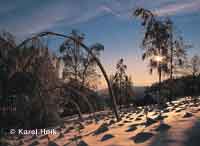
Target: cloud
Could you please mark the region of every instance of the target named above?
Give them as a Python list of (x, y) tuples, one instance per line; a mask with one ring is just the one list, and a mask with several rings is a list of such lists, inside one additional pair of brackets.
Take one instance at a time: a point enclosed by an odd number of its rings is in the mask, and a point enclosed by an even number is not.
[[(0, 23), (0, 27), (4, 29), (8, 30), (14, 33), (15, 35), (20, 36), (25, 36), (33, 33), (37, 33), (45, 30), (52, 29), (56, 28), (56, 27), (73, 25), (74, 24), (86, 22), (91, 19), (99, 16), (104, 14), (105, 12), (106, 11), (99, 7), (101, 6), (100, 2), (97, 3), (90, 0), (86, 0), (84, 1), (80, 0), (76, 1), (71, 0), (65, 1), (66, 0), (62, 0), (58, 1), (49, 1), (49, 3), (40, 4), (37, 1), (38, 5), (32, 7), (27, 4), (21, 5), (23, 4), (18, 3), (18, 5), (9, 3), (8, 5), (4, 4), (5, 9), (0, 6), (0, 14), (3, 18), (1, 22)], [(6, 14), (10, 16), (9, 18), (4, 15)], [(19, 12), (17, 13), (13, 13), (13, 11)], [(25, 9), (20, 9), (23, 7)]]
[[(68, 26), (79, 23), (83, 23), (100, 16), (104, 16), (106, 14), (110, 14), (117, 17), (123, 16), (121, 14), (126, 10), (126, 6), (121, 4), (120, 0), (113, 0), (109, 1), (101, 0), (96, 1), (90, 0), (84, 0), (86, 1), (79, 0), (75, 1), (71, 0), (65, 1), (66, 0), (54, 1), (50, 1), (41, 3), (36, 0), (34, 6), (34, 3), (28, 3), (24, 1), (17, 3), (13, 3), (15, 4), (10, 3), (4, 4), (5, 8), (1, 8), (0, 15), (2, 16), (6, 13), (11, 16), (9, 18), (4, 16), (3, 22), (0, 22), (0, 26), (12, 32), (18, 36), (26, 36), (35, 33), (60, 27), (64, 26)], [(12, 13), (16, 11), (18, 13)], [(127, 0), (127, 2), (129, 1), (131, 0)]]
[(120, 17), (120, 13), (119, 13), (115, 11), (111, 8), (109, 6), (103, 5), (101, 6), (100, 7), (101, 10), (111, 14), (114, 16)]
[(130, 19), (130, 14), (131, 16), (134, 7), (136, 7), (136, 4), (140, 4), (143, 3), (143, 0), (142, 0), (138, 2), (139, 1), (129, 0), (109, 0), (111, 1), (107, 1), (107, 3), (102, 4), (100, 7), (102, 10), (103, 11), (107, 13), (108, 14), (113, 15), (113, 16), (118, 18), (121, 19), (125, 20)]
[(155, 11), (159, 16), (168, 15), (174, 15), (178, 13), (185, 12), (189, 13), (200, 9), (200, 2), (193, 0), (190, 2), (184, 2), (187, 0), (177, 0), (175, 3), (174, 0), (166, 0), (165, 3), (161, 0), (156, 1), (142, 0), (138, 1), (134, 0), (86, 0), (61, 0), (57, 1), (51, 0), (35, 0), (32, 2), (25, 0), (16, 1), (12, 2), (5, 1), (0, 7), (0, 16), (1, 18), (0, 27), (8, 30), (12, 32), (19, 37), (20, 36), (25, 36), (29, 35), (33, 33), (37, 33), (46, 30), (53, 30), (56, 28), (65, 27), (76, 24), (86, 22), (94, 18), (99, 17), (106, 15), (111, 15), (117, 18), (122, 19), (129, 19), (134, 7), (142, 7), (150, 9), (159, 8)]
[(51, 4), (39, 5), (31, 9), (32, 10), (24, 10), (26, 11), (22, 14), (10, 15), (12, 16), (10, 19), (6, 20), (7, 24), (6, 27), (10, 29), (10, 30), (18, 35), (23, 35), (28, 34), (35, 33), (49, 29), (58, 25), (60, 21), (66, 20), (71, 21), (69, 20), (78, 13), (80, 12), (74, 8), (73, 4), (59, 3), (56, 4), (56, 5), (53, 3), (49, 3)]
[(190, 1), (192, 2), (178, 3), (170, 4), (166, 6), (162, 6), (161, 8), (155, 10), (155, 13), (159, 16), (171, 15), (175, 15), (181, 13), (183, 14), (188, 13), (194, 12), (200, 10), (200, 1)]

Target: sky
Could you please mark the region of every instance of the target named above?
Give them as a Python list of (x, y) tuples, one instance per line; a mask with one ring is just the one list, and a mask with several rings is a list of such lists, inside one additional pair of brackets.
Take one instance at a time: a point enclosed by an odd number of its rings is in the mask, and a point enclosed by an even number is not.
[[(18, 42), (37, 33), (44, 31), (53, 31), (65, 34), (69, 34), (73, 28), (85, 34), (85, 43), (89, 46), (97, 42), (103, 44), (105, 48), (101, 55), (101, 61), (109, 75), (115, 72), (115, 64), (120, 58), (124, 58), (125, 64), (128, 66), (127, 73), (132, 76), (133, 82), (136, 86), (150, 85), (158, 80), (157, 74), (150, 75), (149, 70), (147, 66), (147, 62), (142, 61), (141, 57), (142, 55), (141, 42), (144, 34), (144, 30), (141, 26), (141, 22), (136, 18), (132, 16), (132, 13), (136, 8), (141, 7), (151, 10), (160, 17), (170, 17), (175, 24), (177, 32), (181, 35), (188, 44), (192, 44), (194, 46), (188, 52), (190, 57), (194, 54), (200, 54), (200, 28), (199, 30), (200, 22), (200, 0), (0, 0), (0, 30), (10, 31), (16, 38)], [(104, 82), (102, 80), (102, 87), (104, 86)]]

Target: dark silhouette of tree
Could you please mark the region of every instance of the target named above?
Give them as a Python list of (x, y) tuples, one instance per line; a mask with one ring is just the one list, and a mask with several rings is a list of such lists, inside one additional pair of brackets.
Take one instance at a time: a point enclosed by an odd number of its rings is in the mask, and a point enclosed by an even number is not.
[(183, 67), (186, 62), (186, 58), (187, 54), (186, 53), (186, 49), (190, 48), (191, 46), (185, 44), (182, 37), (178, 36), (176, 36), (174, 28), (174, 26), (173, 22), (169, 19), (168, 18), (169, 30), (170, 33), (169, 38), (169, 53), (170, 51), (168, 58), (169, 58), (169, 62), (170, 74), (169, 72), (171, 83), (167, 85), (170, 87), (166, 87), (170, 90), (170, 95), (168, 96), (168, 100), (171, 101), (173, 93), (173, 79), (174, 75), (179, 75), (179, 72)]
[(126, 74), (127, 67), (124, 63), (124, 60), (122, 58), (117, 62), (116, 69), (116, 73), (112, 76), (111, 77), (112, 86), (114, 91), (115, 95), (116, 96), (118, 105), (120, 105), (120, 107), (123, 105), (127, 105), (129, 104), (129, 100), (133, 94), (132, 84), (131, 77), (128, 77), (127, 72)]
[[(118, 104), (120, 105), (122, 104), (121, 101), (123, 97), (123, 87), (124, 81), (127, 77), (126, 73), (127, 67), (124, 63), (124, 60), (121, 58), (118, 62), (116, 66), (117, 72), (115, 74), (114, 79), (116, 83), (114, 84), (118, 84), (119, 91), (117, 92), (119, 92), (118, 95)], [(117, 93), (116, 94), (117, 96)]]
[(124, 102), (126, 105), (127, 103), (129, 107), (130, 102), (134, 101), (133, 100), (132, 98), (136, 95), (134, 93), (133, 84), (132, 77), (131, 76), (127, 76), (125, 80), (125, 90), (124, 88), (125, 92), (125, 97), (126, 97)]
[[(169, 52), (168, 48), (170, 37), (170, 24), (168, 19), (163, 20), (159, 19), (150, 11), (142, 8), (139, 8), (135, 10), (134, 15), (141, 18), (143, 21), (142, 20), (142, 25), (145, 29), (145, 34), (142, 42), (142, 46), (144, 49), (145, 50), (142, 57), (143, 60), (148, 59), (149, 59), (150, 74), (151, 72), (152, 74), (153, 69), (157, 69), (159, 78), (159, 83), (161, 86), (161, 82), (162, 72), (166, 74), (168, 74), (170, 70), (169, 69), (168, 65), (169, 59)], [(159, 96), (159, 98), (161, 98), (160, 89), (161, 88), (160, 85), (158, 90)], [(160, 99), (159, 102), (161, 101)]]
[[(145, 33), (142, 45), (145, 50), (144, 54), (143, 55), (143, 59), (149, 58), (150, 60), (150, 74), (154, 68), (157, 69), (159, 76), (159, 83), (161, 80), (162, 73), (167, 74), (169, 74), (170, 79), (173, 80), (173, 77), (174, 73), (178, 74), (178, 71), (183, 65), (185, 61), (186, 57), (186, 49), (192, 47), (184, 44), (182, 37), (178, 36), (177, 36), (174, 25), (170, 18), (166, 18), (162, 19), (163, 18), (158, 17), (150, 11), (142, 8), (139, 8), (135, 10), (134, 15), (141, 18), (143, 20), (142, 25), (145, 29)], [(173, 90), (169, 88), (171, 92)], [(168, 98), (169, 98), (170, 101), (170, 95)], [(173, 85), (168, 84), (171, 86)]]
[[(194, 55), (189, 61), (186, 66), (187, 73), (185, 73), (192, 76), (192, 84), (189, 84), (189, 86), (191, 89), (193, 94), (192, 95), (194, 98), (195, 96), (193, 95), (197, 94), (198, 90), (199, 90), (198, 87), (199, 86), (197, 82), (198, 80), (199, 75), (200, 77), (200, 57), (198, 55)], [(195, 97), (195, 101), (197, 100)]]
[(82, 68), (82, 64), (84, 56), (83, 55), (83, 51), (85, 50), (80, 49), (80, 45), (79, 42), (83, 42), (84, 37), (83, 36), (78, 34), (74, 29), (70, 35), (70, 36), (77, 40), (77, 41), (69, 39), (68, 39), (61, 45), (60, 50), (60, 51), (63, 55), (62, 57), (64, 61), (66, 67), (64, 68), (64, 72), (65, 78), (68, 77), (73, 79), (77, 81), (80, 80), (77, 78), (80, 78), (80, 71)]
[(10, 33), (4, 32), (3, 32), (0, 37), (0, 72), (1, 90), (0, 89), (2, 98), (7, 96), (8, 81), (11, 73), (15, 71), (15, 56), (14, 58), (15, 51), (14, 53), (13, 49), (16, 45), (14, 38)]
[[(70, 39), (65, 40), (65, 42), (61, 45), (60, 49), (60, 53), (62, 54), (61, 58), (63, 59), (64, 63), (64, 72), (63, 70), (65, 80), (70, 80), (72, 79), (82, 84), (82, 86), (90, 86), (91, 82), (97, 81), (100, 76), (97, 72), (96, 68), (97, 66), (96, 62), (95, 61), (91, 55), (83, 49), (81, 47), (79, 43), (79, 42), (83, 42), (84, 38), (84, 36), (82, 33), (81, 35), (76, 31), (74, 29), (70, 35), (78, 41), (74, 41)], [(100, 54), (100, 51), (104, 50), (102, 49), (104, 48), (91, 47), (90, 49), (97, 58)]]
[(191, 59), (188, 65), (187, 66), (188, 70), (190, 73), (191, 74), (193, 75), (191, 76), (199, 76), (200, 74), (200, 57), (198, 55), (194, 55)]
[[(174, 37), (172, 38), (171, 38), (170, 42), (172, 46), (170, 46), (170, 58), (169, 56), (170, 60), (170, 79), (173, 80), (174, 75), (179, 75), (179, 70), (184, 67), (185, 62), (186, 64), (187, 56), (187, 49), (191, 47), (190, 45), (186, 45), (182, 37), (178, 36), (180, 37), (175, 38), (175, 33), (174, 35), (172, 34)], [(173, 33), (172, 31), (171, 33)], [(170, 37), (172, 37), (171, 35)]]
[[(50, 105), (54, 104), (56, 108), (56, 104), (54, 102), (54, 96), (58, 92), (51, 93), (43, 91), (47, 88), (51, 88), (55, 86), (58, 80), (56, 68), (53, 64), (53, 57), (52, 55), (39, 39), (35, 39), (20, 47), (18, 47), (15, 45), (9, 45), (14, 44), (14, 40), (7, 43), (7, 50), (5, 47), (5, 41), (3, 46), (1, 46), (1, 69), (2, 69), (0, 77), (1, 87), (1, 96), (4, 100), (8, 100), (10, 96), (15, 97), (16, 112), (6, 115), (6, 121), (15, 121), (16, 126), (23, 127), (40, 126), (45, 125), (49, 123), (48, 114), (55, 113), (56, 110), (49, 112), (50, 109), (54, 109)], [(12, 36), (11, 38), (9, 34), (10, 39), (7, 39), (3, 34), (2, 40), (11, 40)], [(36, 123), (31, 123), (33, 121)], [(5, 117), (0, 117), (3, 118), (5, 119)]]
[[(84, 36), (83, 34), (79, 34), (77, 31), (73, 30), (72, 29), (72, 33), (69, 35), (75, 39), (76, 40), (66, 39), (64, 42), (60, 47), (61, 59), (62, 59), (64, 63), (63, 78), (66, 81), (64, 82), (68, 82), (74, 86), (76, 86), (77, 90), (81, 90), (85, 87), (87, 86), (88, 87), (90, 86), (90, 82), (91, 80), (95, 80), (94, 78), (98, 76), (98, 74), (96, 71), (96, 64), (90, 54), (83, 49), (81, 47), (79, 42), (83, 42), (84, 38)], [(88, 98), (84, 96), (85, 97), (83, 97), (89, 106), (92, 112), (94, 112), (94, 109)], [(75, 93), (76, 94), (75, 96), (80, 96)], [(72, 93), (71, 94), (71, 96), (74, 96)]]

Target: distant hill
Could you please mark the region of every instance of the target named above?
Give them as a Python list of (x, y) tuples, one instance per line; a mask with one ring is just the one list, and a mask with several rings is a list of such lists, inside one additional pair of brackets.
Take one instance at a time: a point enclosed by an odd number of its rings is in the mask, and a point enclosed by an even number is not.
[(144, 97), (144, 93), (146, 86), (134, 86), (133, 89), (134, 89), (134, 93), (136, 98), (143, 98)]
[[(135, 96), (134, 97), (138, 98), (142, 98), (144, 95), (144, 93), (146, 86), (134, 86), (133, 88)], [(109, 89), (106, 88), (102, 89), (98, 91), (99, 93), (100, 94), (104, 96), (102, 97), (106, 97), (105, 98), (109, 96), (108, 90)]]

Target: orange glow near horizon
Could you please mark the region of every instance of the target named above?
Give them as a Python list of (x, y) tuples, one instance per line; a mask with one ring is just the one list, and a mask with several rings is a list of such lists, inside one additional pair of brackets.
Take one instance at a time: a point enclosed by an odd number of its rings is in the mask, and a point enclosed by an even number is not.
[[(151, 74), (147, 75), (145, 74), (144, 76), (144, 74), (140, 76), (136, 76), (129, 74), (132, 78), (133, 86), (149, 86), (156, 82), (157, 82), (157, 76), (155, 75), (149, 75)], [(106, 82), (103, 78), (102, 76), (101, 83), (101, 85), (100, 83), (98, 87), (99, 89), (103, 89), (107, 88), (107, 86)]]
[[(149, 86), (153, 83), (157, 82), (158, 81), (158, 77), (156, 72), (152, 72), (154, 73), (152, 74), (149, 73), (149, 69), (146, 63), (141, 60), (137, 60), (131, 59), (133, 60), (128, 61), (128, 59), (124, 61), (126, 63), (128, 68), (127, 69), (127, 74), (132, 77), (133, 86)], [(115, 64), (111, 66), (107, 65), (109, 64), (104, 64), (106, 70), (108, 75), (109, 76), (115, 72)], [(101, 85), (100, 83), (98, 87), (99, 89), (103, 89), (107, 88), (107, 85), (104, 78), (102, 76), (101, 78)]]
[[(133, 86), (150, 86), (154, 83), (158, 82), (158, 75), (156, 70), (151, 74), (150, 75), (148, 64), (149, 63), (147, 59), (147, 61), (143, 61), (141, 58), (141, 55), (140, 48), (137, 53), (130, 52), (122, 57), (123, 59), (124, 57), (124, 62), (127, 66), (127, 74), (132, 77)], [(108, 62), (107, 59), (105, 62), (105, 58), (102, 57), (101, 60), (102, 63), (109, 77), (110, 77), (110, 75), (115, 73), (116, 71), (116, 63), (120, 57), (121, 56), (115, 56), (111, 61), (111, 58)], [(99, 89), (103, 89), (107, 88), (107, 85), (104, 78), (103, 79), (103, 75), (100, 80), (102, 82), (98, 86)], [(162, 76), (162, 79), (167, 79), (167, 76)], [(159, 60), (160, 60), (164, 59), (161, 57), (156, 58)], [(109, 55), (108, 53), (108, 59), (109, 57), (110, 53)]]

